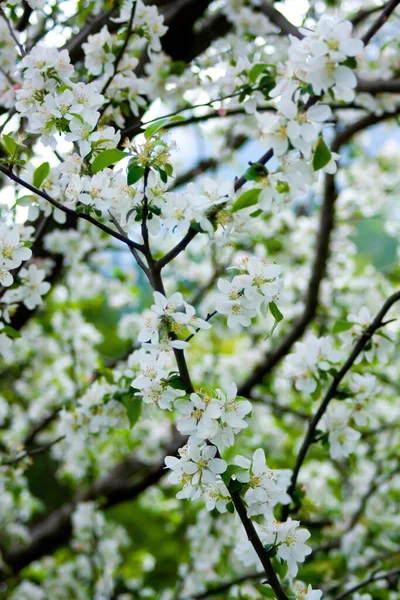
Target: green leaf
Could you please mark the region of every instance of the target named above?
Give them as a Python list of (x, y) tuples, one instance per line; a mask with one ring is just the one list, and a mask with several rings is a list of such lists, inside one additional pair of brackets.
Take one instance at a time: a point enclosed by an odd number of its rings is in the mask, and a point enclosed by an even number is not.
[(276, 188), (279, 194), (287, 193), (290, 191), (290, 187), (288, 183), (287, 182), (279, 181), (277, 184)]
[(243, 209), (257, 204), (259, 195), (261, 193), (261, 189), (257, 188), (253, 188), (243, 193), (233, 205), (232, 209), (232, 213), (236, 212)]
[(337, 320), (339, 321), (336, 321), (332, 330), (333, 334), (344, 332), (350, 329), (354, 324), (353, 322), (341, 320)]
[(286, 575), (287, 571), (287, 563), (282, 562), (281, 560), (276, 557), (275, 557), (273, 558), (272, 559), (272, 563), (275, 571), (280, 578), (280, 579), (284, 579)]
[(68, 113), (72, 116), (79, 120), (82, 124), (86, 122), (84, 120), (82, 116), (83, 115), (81, 115), (77, 113)]
[(267, 338), (271, 336), (275, 330), (278, 324), (282, 321), (284, 317), (282, 313), (280, 311), (277, 305), (273, 301), (269, 303), (269, 309), (271, 313), (275, 320), (272, 328), (267, 337)]
[(3, 144), (9, 155), (13, 157), (15, 155), (18, 145), (10, 135), (3, 135), (2, 140)]
[(155, 135), (160, 129), (164, 128), (172, 122), (185, 121), (184, 117), (179, 115), (175, 115), (177, 116), (163, 118), (158, 120), (150, 125), (145, 130), (144, 134), (147, 140), (148, 139)]
[(260, 64), (256, 64), (250, 69), (249, 74), (249, 79), (251, 83), (255, 83), (259, 75), (265, 71), (268, 64), (264, 63), (258, 63)]
[(229, 465), (226, 470), (221, 476), (222, 480), (228, 488), (232, 475), (238, 471), (243, 469), (237, 465)]
[(94, 174), (100, 171), (109, 166), (118, 162), (127, 156), (130, 155), (118, 149), (108, 149), (97, 155), (91, 166), (92, 173)]
[(162, 182), (166, 184), (168, 180), (168, 176), (165, 170), (161, 169), (162, 168), (157, 168), (158, 171), (160, 175)]
[(127, 414), (131, 427), (132, 427), (136, 424), (140, 417), (142, 412), (142, 399), (136, 396), (132, 396), (131, 394), (125, 394), (123, 398), (122, 397), (122, 402), (127, 410)]
[(256, 211), (250, 214), (250, 217), (255, 218), (256, 218), (261, 215), (263, 211), (261, 210), (263, 209), (257, 209)]
[(43, 183), (48, 176), (50, 172), (50, 166), (48, 162), (45, 162), (35, 169), (33, 176), (33, 184), (35, 187), (40, 189)]
[(166, 163), (164, 166), (164, 169), (168, 176), (171, 177), (173, 173), (173, 167), (170, 163)]
[(277, 597), (276, 596), (274, 592), (270, 586), (265, 586), (258, 584), (254, 586), (256, 587), (256, 588), (263, 597), (273, 600)]
[(16, 203), (17, 205), (27, 207), (25, 206), (30, 206), (33, 201), (34, 203), (34, 196), (30, 195), (24, 195), (16, 200)]
[(16, 338), (20, 338), (21, 337), (21, 333), (12, 327), (8, 325), (6, 325), (1, 329), (0, 330), (0, 334), (3, 333), (10, 337), (14, 339)]
[(174, 389), (184, 390), (187, 388), (186, 387), (179, 375), (172, 375), (168, 380), (168, 385)]
[(353, 396), (353, 394), (350, 388), (344, 385), (345, 386), (340, 386), (336, 391), (334, 397), (339, 400), (344, 400), (348, 398)]
[(141, 179), (145, 172), (145, 168), (137, 165), (135, 164), (131, 164), (128, 168), (127, 181), (128, 185), (131, 185), (135, 183)]
[(351, 69), (353, 69), (357, 68), (357, 60), (354, 58), (356, 57), (349, 57), (342, 63), (341, 63), (342, 65), (347, 67)]
[(240, 492), (244, 484), (243, 483), (238, 481), (239, 480), (231, 480), (231, 482), (229, 486), (229, 489), (230, 493)]
[(316, 389), (310, 394), (312, 398), (314, 401), (318, 399), (320, 397), (322, 389), (321, 386), (320, 379), (316, 380)]
[(266, 167), (263, 165), (259, 163), (253, 163), (247, 170), (244, 175), (244, 178), (248, 181), (257, 181), (268, 175), (268, 171)]
[(314, 171), (318, 171), (327, 165), (331, 159), (331, 152), (322, 137), (320, 137), (315, 150), (313, 158), (313, 167)]
[(226, 506), (227, 510), (229, 513), (234, 514), (234, 506), (232, 502), (228, 502)]

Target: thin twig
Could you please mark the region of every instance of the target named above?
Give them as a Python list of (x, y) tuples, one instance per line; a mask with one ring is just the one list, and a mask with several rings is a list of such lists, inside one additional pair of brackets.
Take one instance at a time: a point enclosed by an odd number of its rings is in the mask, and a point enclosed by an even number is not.
[(109, 235), (115, 238), (129, 246), (138, 250), (143, 251), (142, 245), (137, 243), (122, 235), (114, 231), (102, 223), (90, 216), (83, 213), (78, 213), (74, 210), (67, 207), (50, 196), (44, 191), (37, 188), (22, 179), (9, 170), (1, 166), (0, 167), (0, 171), (12, 180), (21, 185), (35, 194), (41, 197), (60, 210), (65, 213), (87, 221), (91, 223)]
[(19, 462), (24, 458), (33, 456), (45, 452), (65, 438), (65, 434), (52, 441), (37, 448), (35, 448), (30, 450), (26, 450), (19, 454), (15, 457), (9, 460), (1, 461), (0, 465), (6, 465), (8, 466), (13, 465)]
[(398, 579), (400, 575), (400, 567), (391, 571), (378, 575), (374, 575), (368, 578), (344, 592), (338, 595), (334, 600), (343, 600), (357, 591), (377, 581), (383, 580)]
[[(104, 95), (118, 71), (118, 68), (121, 61), (126, 50), (132, 31), (132, 27), (136, 8), (137, 4), (137, 0), (133, 0), (131, 12), (129, 22), (127, 28), (126, 36), (123, 44), (115, 60), (112, 75), (108, 79), (101, 91), (101, 94)], [(99, 112), (102, 114), (102, 111)], [(105, 107), (103, 111), (104, 113)]]
[(17, 46), (18, 47), (22, 57), (24, 57), (26, 53), (23, 46), (19, 41), (7, 16), (2, 8), (0, 8), (0, 16), (2, 16), (5, 21), (10, 33), (10, 34), (14, 41)]

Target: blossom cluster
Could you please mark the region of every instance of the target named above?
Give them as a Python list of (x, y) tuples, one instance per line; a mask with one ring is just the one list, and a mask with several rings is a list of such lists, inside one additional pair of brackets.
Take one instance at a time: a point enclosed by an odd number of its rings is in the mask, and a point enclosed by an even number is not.
[(279, 265), (267, 262), (254, 256), (241, 259), (238, 266), (240, 273), (229, 282), (224, 279), (219, 279), (218, 286), (221, 293), (216, 303), (216, 311), (227, 316), (227, 323), (229, 328), (235, 328), (238, 324), (246, 328), (251, 324), (251, 320), (258, 314), (267, 312), (270, 305), (279, 299), (282, 285), (280, 278), (282, 269)]
[[(337, 23), (329, 18), (322, 18), (313, 30), (302, 27), (299, 31), (299, 37), (289, 36), (288, 60), (278, 66), (278, 75), (272, 78), (273, 84), (268, 93), (276, 108), (276, 113), (273, 117), (269, 112), (256, 112), (259, 128), (267, 145), (282, 162), (275, 172), (260, 174), (251, 178), (256, 180), (256, 189), (260, 190), (259, 205), (262, 210), (270, 212), (280, 208), (285, 199), (292, 199), (304, 194), (315, 180), (318, 171), (334, 173), (339, 155), (326, 147), (322, 132), (327, 128), (332, 117), (332, 111), (326, 101), (321, 101), (327, 93), (339, 101), (352, 102), (357, 81), (351, 62), (364, 50), (362, 41), (352, 36), (352, 26), (349, 20)], [(258, 71), (250, 70), (250, 77), (260, 84), (266, 76), (273, 77), (266, 67), (260, 64)]]
[(50, 284), (44, 280), (46, 272), (35, 264), (31, 264), (27, 267), (23, 267), (22, 263), (27, 261), (33, 256), (30, 248), (34, 231), (33, 227), (27, 227), (15, 224), (0, 223), (0, 355), (6, 354), (12, 346), (12, 336), (17, 335), (12, 326), (12, 316), (21, 302), (31, 311), (42, 304), (42, 297), (50, 290)]

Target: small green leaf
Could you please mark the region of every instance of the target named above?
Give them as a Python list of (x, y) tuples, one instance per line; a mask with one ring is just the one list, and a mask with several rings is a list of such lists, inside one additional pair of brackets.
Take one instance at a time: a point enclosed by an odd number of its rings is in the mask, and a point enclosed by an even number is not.
[(34, 203), (34, 196), (30, 195), (24, 195), (16, 200), (16, 203), (17, 205), (27, 207), (25, 206), (30, 206), (33, 201)]
[(164, 166), (164, 169), (168, 176), (171, 177), (173, 173), (173, 167), (170, 163), (166, 163)]
[(284, 316), (283, 316), (275, 302), (274, 303), (273, 301), (269, 303), (269, 309), (271, 313), (275, 320), (272, 328), (267, 337), (267, 338), (271, 336), (275, 330), (278, 324), (283, 320)]
[(232, 480), (229, 486), (229, 489), (230, 493), (239, 492), (242, 488), (244, 484), (243, 483), (238, 481), (239, 480)]
[(236, 212), (243, 209), (257, 204), (259, 195), (261, 193), (261, 189), (257, 188), (253, 188), (243, 193), (233, 205), (232, 209), (232, 213)]
[(136, 424), (140, 417), (142, 412), (142, 399), (136, 396), (132, 396), (131, 394), (125, 394), (123, 398), (122, 397), (122, 402), (127, 410), (127, 414), (131, 427), (132, 427)]
[(340, 386), (336, 391), (334, 397), (339, 400), (344, 400), (348, 398), (353, 396), (353, 394), (349, 387), (345, 386)]
[(14, 339), (16, 338), (20, 338), (21, 337), (21, 333), (12, 327), (8, 325), (6, 325), (1, 329), (0, 330), (0, 334), (3, 333), (10, 337)]
[(40, 189), (43, 183), (48, 176), (50, 172), (50, 166), (48, 162), (45, 162), (35, 169), (33, 176), (33, 184), (35, 187)]
[(347, 331), (347, 330), (351, 329), (354, 324), (353, 322), (341, 320), (339, 320), (335, 322), (332, 332), (335, 334)]
[(313, 158), (313, 167), (314, 171), (318, 171), (327, 165), (331, 159), (331, 152), (322, 137), (320, 137), (315, 150)]
[(259, 163), (253, 163), (247, 170), (244, 175), (244, 178), (248, 181), (257, 181), (268, 175), (268, 171), (266, 167), (263, 165)]
[(18, 145), (10, 135), (3, 135), (2, 140), (3, 144), (9, 155), (13, 157), (15, 155)]
[(72, 116), (79, 120), (82, 124), (86, 122), (84, 120), (82, 116), (78, 113), (68, 113)]
[(108, 149), (97, 155), (93, 162), (91, 166), (92, 173), (94, 174), (104, 169), (109, 166), (118, 162), (127, 156), (130, 155), (118, 149)]
[(133, 163), (133, 164), (129, 165), (128, 169), (127, 180), (128, 185), (131, 185), (135, 183), (141, 179), (145, 172), (145, 168), (137, 165)]
[(349, 57), (342, 63), (341, 63), (342, 65), (347, 67), (351, 69), (356, 69), (357, 67), (357, 61), (355, 57)]
[(166, 184), (168, 180), (168, 176), (164, 169), (159, 168), (157, 169), (160, 175), (162, 182)]
[(320, 379), (316, 380), (316, 389), (310, 394), (313, 400), (318, 400), (319, 396), (320, 397), (322, 389), (321, 386)]
[(290, 191), (290, 187), (288, 183), (287, 182), (279, 181), (277, 184), (276, 188), (279, 194), (287, 193)]
[(229, 465), (226, 470), (221, 476), (222, 479), (226, 486), (228, 487), (232, 476), (233, 474), (241, 469), (242, 468), (237, 465)]
[(145, 130), (144, 134), (147, 140), (148, 139), (155, 135), (160, 129), (164, 128), (172, 122), (185, 121), (184, 117), (179, 115), (175, 115), (177, 116), (163, 118), (158, 120), (150, 125)]
[(274, 592), (271, 587), (263, 586), (264, 585), (257, 584), (255, 587), (263, 597), (273, 600), (275, 600), (276, 596)]
[(255, 83), (259, 75), (265, 71), (267, 67), (267, 63), (259, 63), (257, 64), (256, 64), (250, 69), (249, 74), (249, 79), (251, 83)]
[(232, 502), (228, 502), (226, 506), (227, 510), (229, 513), (234, 514), (234, 506)]
[(184, 390), (186, 389), (185, 385), (179, 375), (172, 375), (168, 380), (168, 385), (174, 389)]
[(261, 210), (263, 209), (258, 209), (254, 212), (249, 214), (251, 218), (256, 218), (261, 215), (263, 211)]
[(283, 562), (279, 559), (277, 557), (273, 557), (275, 558), (272, 558), (272, 563), (275, 571), (280, 578), (280, 579), (284, 579), (286, 575), (287, 571), (287, 563)]

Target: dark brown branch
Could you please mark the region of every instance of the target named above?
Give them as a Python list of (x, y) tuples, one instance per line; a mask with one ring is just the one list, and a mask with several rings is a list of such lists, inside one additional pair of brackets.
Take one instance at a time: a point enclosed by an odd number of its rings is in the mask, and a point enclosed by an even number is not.
[(264, 14), (271, 22), (279, 28), (281, 32), (287, 35), (292, 35), (300, 39), (304, 37), (300, 32), (297, 27), (290, 22), (286, 17), (273, 6), (270, 2), (265, 1), (260, 4), (260, 12)]
[[(289, 495), (293, 496), (297, 483), (299, 473), (309, 449), (314, 441), (316, 429), (330, 402), (335, 396), (339, 385), (367, 344), (368, 344), (375, 332), (383, 326), (383, 319), (392, 306), (400, 299), (400, 290), (388, 298), (369, 326), (358, 340), (348, 358), (333, 380), (316, 413), (310, 423), (305, 437), (297, 458), (288, 490)], [(286, 520), (289, 512), (289, 506), (284, 506), (282, 513), (282, 520)]]
[(83, 213), (76, 213), (76, 211), (67, 207), (50, 196), (46, 192), (35, 187), (20, 178), (11, 171), (0, 165), (0, 171), (12, 180), (21, 185), (35, 194), (41, 197), (63, 212), (68, 215), (73, 215), (89, 222), (116, 239), (125, 243), (129, 247), (142, 251), (142, 245), (141, 245), (111, 229), (102, 223), (90, 216)]
[[(288, 352), (294, 343), (300, 339), (315, 316), (319, 301), (320, 286), (324, 276), (329, 253), (330, 240), (334, 225), (334, 207), (337, 195), (333, 175), (326, 175), (323, 206), (321, 211), (320, 222), (313, 267), (305, 298), (305, 306), (303, 312), (295, 322), (290, 330), (273, 350), (266, 354), (264, 361), (255, 367), (253, 371), (240, 387), (239, 394), (248, 397), (254, 386), (260, 384), (264, 378), (280, 361)], [(337, 134), (332, 144), (332, 151), (337, 152), (357, 133), (380, 122), (395, 117), (400, 111), (399, 106), (394, 113), (386, 113), (382, 115), (369, 115), (350, 125), (345, 129)]]
[[(130, 455), (120, 463), (106, 476), (98, 480), (84, 492), (79, 492), (73, 500), (58, 509), (32, 528), (30, 542), (26, 545), (16, 545), (6, 552), (4, 558), (6, 564), (16, 573), (32, 562), (53, 551), (68, 540), (71, 534), (71, 518), (76, 506), (80, 502), (103, 499), (103, 508), (108, 508), (125, 501), (133, 499), (150, 486), (158, 482), (165, 472), (163, 461), (149, 468), (148, 465), (143, 465), (136, 460), (134, 455)], [(173, 439), (163, 451), (167, 454), (175, 453), (177, 448), (185, 443), (185, 439), (177, 433)], [(6, 572), (0, 570), (0, 580), (6, 576)]]
[(382, 27), (388, 20), (390, 16), (394, 11), (400, 3), (400, 0), (391, 0), (386, 6), (382, 12), (372, 25), (364, 35), (362, 38), (362, 40), (366, 46), (372, 38)]
[[(127, 28), (124, 42), (114, 62), (113, 68), (113, 72), (108, 79), (101, 90), (101, 94), (104, 95), (118, 72), (118, 68), (121, 61), (122, 60), (130, 39), (132, 32), (132, 28), (137, 2), (133, 2), (130, 17)], [(103, 109), (100, 113), (101, 114), (104, 112), (105, 108), (104, 106)]]
[(390, 2), (386, 2), (385, 4), (381, 6), (377, 6), (366, 9), (363, 9), (359, 11), (350, 19), (353, 25), (353, 27), (356, 27), (370, 16), (380, 11), (386, 7), (389, 3)]

